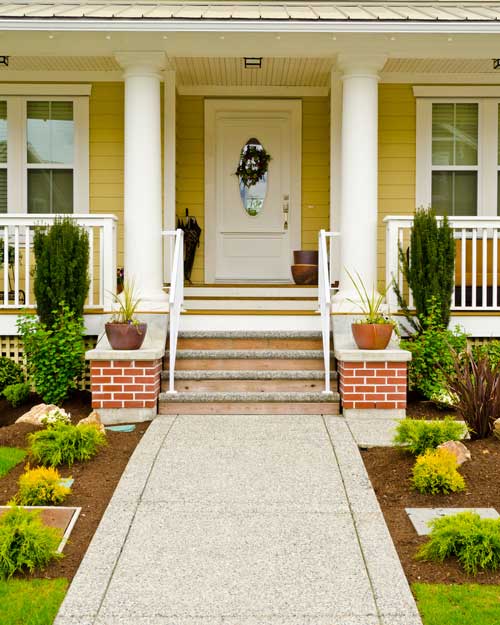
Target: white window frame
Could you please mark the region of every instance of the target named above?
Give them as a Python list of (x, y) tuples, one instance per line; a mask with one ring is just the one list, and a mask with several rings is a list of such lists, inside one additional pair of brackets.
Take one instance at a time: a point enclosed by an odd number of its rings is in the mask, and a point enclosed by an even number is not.
[[(28, 213), (27, 182), (28, 169), (26, 144), (27, 140), (27, 101), (71, 101), (73, 105), (74, 127), (74, 159), (72, 165), (66, 165), (61, 168), (73, 170), (73, 214), (84, 214), (89, 212), (89, 99), (90, 89), (83, 85), (57, 85), (53, 86), (29, 85), (2, 85), (0, 89), (0, 100), (7, 101), (7, 123), (8, 127), (7, 166), (8, 185), (7, 213)], [(72, 95), (76, 92), (84, 95)], [(48, 168), (54, 168), (49, 163)]]
[(497, 216), (497, 173), (500, 168), (498, 161), (498, 108), (500, 101), (500, 89), (496, 87), (487, 91), (479, 87), (415, 87), (414, 92), (417, 97), (416, 104), (416, 205), (426, 207), (431, 205), (432, 195), (432, 172), (436, 170), (457, 171), (463, 170), (472, 171), (475, 166), (432, 166), (432, 104), (437, 103), (478, 103), (478, 154), (477, 167), (478, 177), (477, 200), (477, 216)]

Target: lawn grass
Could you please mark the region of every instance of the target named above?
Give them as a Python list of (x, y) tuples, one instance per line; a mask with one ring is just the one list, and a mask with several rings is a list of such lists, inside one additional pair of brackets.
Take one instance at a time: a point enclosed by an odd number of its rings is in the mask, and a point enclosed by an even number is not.
[(416, 597), (418, 606), (424, 625), (498, 625), (500, 621), (500, 586), (492, 586), (472, 584), (457, 585), (424, 584), (414, 583), (412, 588)]
[(26, 455), (26, 451), (18, 448), (12, 447), (0, 447), (0, 478), (3, 477), (9, 473), (11, 469), (21, 462), (22, 462)]
[(52, 625), (60, 605), (65, 595), (69, 582), (63, 578), (58, 579), (34, 579), (28, 580), (20, 579), (0, 580), (0, 624), (5, 625)]

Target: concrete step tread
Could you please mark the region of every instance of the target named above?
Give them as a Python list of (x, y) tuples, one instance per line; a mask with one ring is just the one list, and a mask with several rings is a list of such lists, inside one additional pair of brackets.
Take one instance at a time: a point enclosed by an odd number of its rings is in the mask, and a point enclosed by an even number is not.
[(323, 359), (323, 350), (254, 350), (250, 349), (240, 350), (213, 350), (207, 349), (205, 350), (177, 350), (176, 359), (280, 359), (284, 360), (303, 359)]
[[(268, 371), (256, 370), (177, 370), (175, 373), (175, 380), (204, 380), (209, 379), (222, 380), (226, 379), (231, 380), (271, 380), (275, 379), (302, 380), (315, 380), (324, 379), (324, 372), (320, 370), (272, 370)], [(161, 374), (162, 379), (168, 379), (170, 373), (165, 370)], [(337, 371), (331, 372), (331, 379), (337, 379)]]
[(184, 403), (193, 402), (332, 402), (339, 401), (339, 395), (336, 391), (331, 394), (326, 394), (319, 391), (303, 392), (212, 392), (180, 392), (173, 394), (169, 394), (165, 392), (160, 393), (159, 402), (180, 402)]
[(201, 330), (199, 331), (183, 331), (179, 332), (179, 339), (200, 338), (228, 339), (249, 338), (261, 338), (265, 339), (269, 338), (280, 339), (321, 339), (322, 335), (319, 331), (280, 331), (276, 330), (260, 331), (254, 331), (234, 330), (230, 331), (224, 330), (207, 331)]

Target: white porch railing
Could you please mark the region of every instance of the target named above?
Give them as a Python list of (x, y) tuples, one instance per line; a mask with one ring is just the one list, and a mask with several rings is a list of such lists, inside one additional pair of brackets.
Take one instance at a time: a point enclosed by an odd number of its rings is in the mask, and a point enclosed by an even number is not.
[(177, 344), (180, 322), (180, 316), (184, 299), (184, 232), (180, 228), (175, 231), (163, 231), (162, 234), (168, 240), (174, 240), (173, 251), (171, 244), (167, 247), (171, 251), (166, 259), (170, 268), (169, 313), (169, 382), (168, 393), (176, 393), (175, 388), (175, 369)]
[[(5, 214), (0, 216), (0, 309), (34, 308), (36, 304), (33, 292), (32, 273), (34, 264), (33, 241), (35, 227), (52, 225), (57, 216), (50, 214)], [(116, 228), (117, 218), (113, 215), (85, 215), (70, 215), (76, 223), (87, 230), (89, 237), (89, 272), (90, 284), (85, 309), (94, 309), (111, 310), (113, 298), (112, 294), (116, 292)]]
[(333, 257), (333, 244), (334, 238), (339, 236), (339, 233), (327, 232), (321, 229), (319, 233), (318, 250), (318, 294), (319, 310), (321, 314), (322, 341), (323, 345), (325, 378), (325, 386), (324, 393), (331, 394), (330, 375), (330, 348), (332, 293), (331, 266), (330, 264)]
[[(500, 218), (482, 217), (450, 217), (449, 221), (455, 235), (455, 284), (452, 299), (452, 310), (473, 311), (500, 311), (499, 279), (500, 265), (499, 237), (500, 225)], [(413, 298), (405, 282), (399, 266), (398, 249), (399, 244), (405, 250), (409, 249), (410, 233), (414, 217), (405, 217), (389, 216), (384, 219), (386, 226), (386, 286), (392, 285), (394, 279), (402, 292), (405, 293), (410, 309), (414, 307)], [(386, 299), (391, 313), (399, 309), (397, 298), (393, 288), (389, 288)]]

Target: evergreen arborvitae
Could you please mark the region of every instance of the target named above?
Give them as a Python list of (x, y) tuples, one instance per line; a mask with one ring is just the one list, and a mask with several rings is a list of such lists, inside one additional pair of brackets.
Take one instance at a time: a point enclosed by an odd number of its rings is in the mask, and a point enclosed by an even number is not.
[[(437, 304), (438, 322), (443, 328), (447, 328), (450, 318), (450, 309), (454, 284), (455, 252), (455, 244), (453, 231), (446, 216), (441, 220), (437, 220), (434, 210), (421, 208), (416, 210), (410, 240), (410, 246), (408, 255), (399, 245), (399, 258), (401, 271), (412, 293), (418, 324), (412, 323), (413, 327), (418, 330), (426, 325), (426, 320), (429, 316), (430, 307)], [(407, 303), (396, 282), (394, 286), (400, 307), (405, 312), (408, 319), (411, 317)]]
[(89, 241), (87, 232), (76, 224), (72, 218), (66, 217), (61, 219), (57, 218), (51, 227), (36, 227), (34, 237), (34, 251), (35, 257), (34, 280), (34, 290), (37, 306), (37, 312), (41, 322), (51, 327), (54, 321), (54, 312), (59, 311), (64, 303), (80, 318), (83, 314), (83, 308), (89, 286), (88, 268), (89, 264)]

